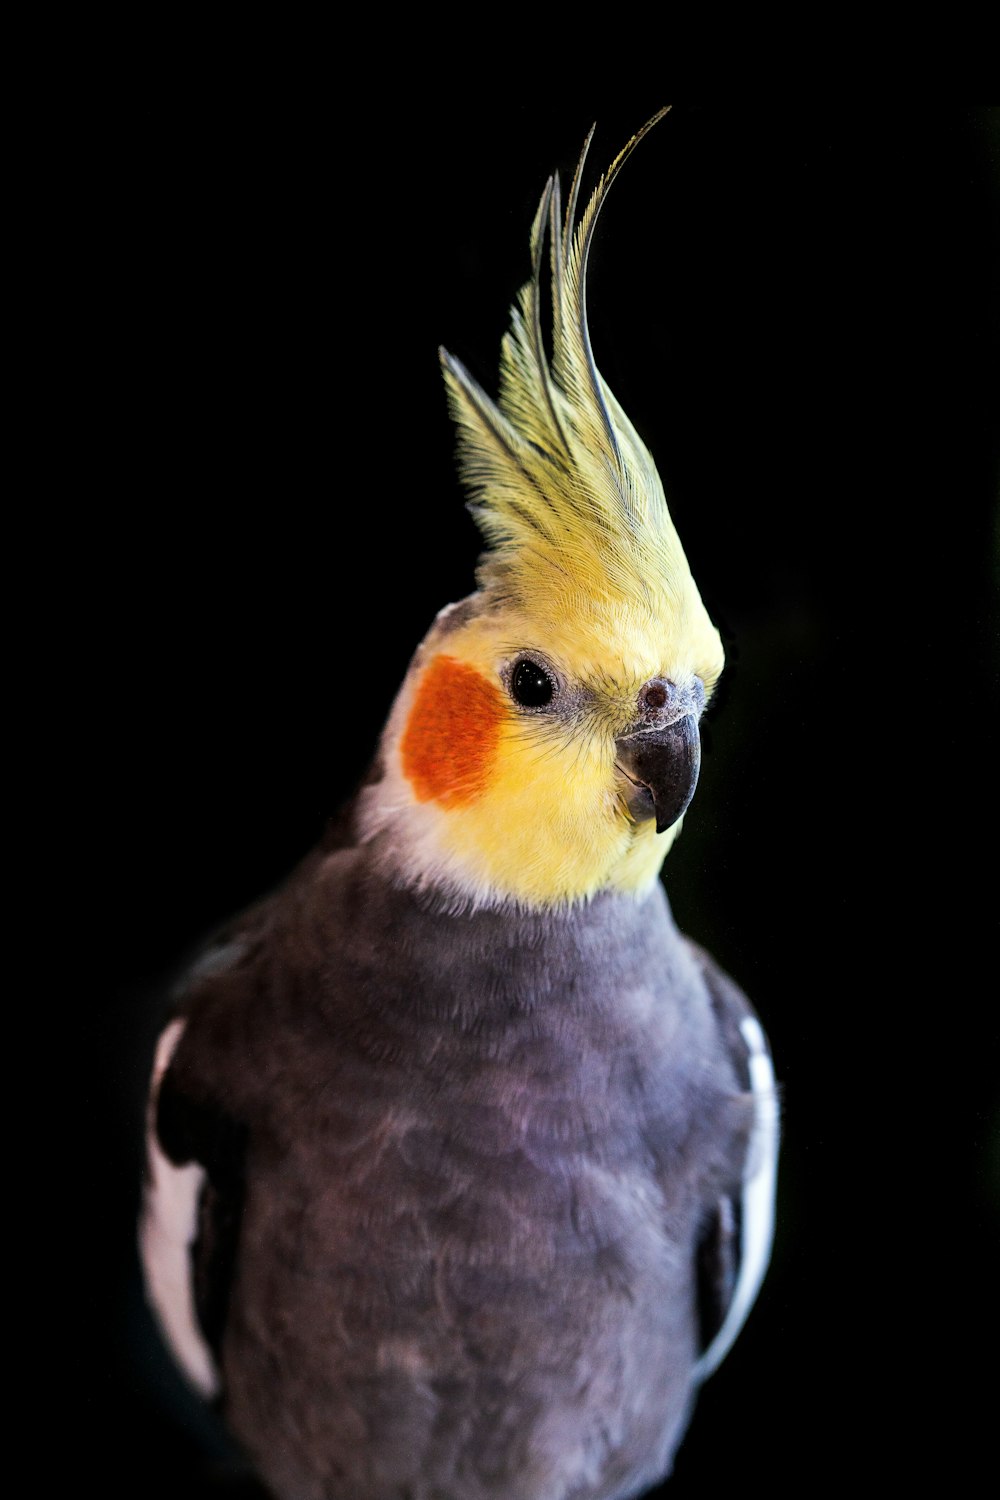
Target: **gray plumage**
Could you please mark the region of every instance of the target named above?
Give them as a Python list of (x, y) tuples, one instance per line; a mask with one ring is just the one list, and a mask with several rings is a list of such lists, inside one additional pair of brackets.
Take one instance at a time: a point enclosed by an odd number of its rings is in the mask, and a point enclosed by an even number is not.
[(438, 913), (372, 874), (370, 861), (351, 848), (313, 857), (285, 890), (227, 933), (231, 966), (196, 979), (181, 1008), (188, 1024), (160, 1090), (160, 1137), (167, 1154), (206, 1161), (217, 1192), (242, 1195), (237, 1255), (228, 1288), (205, 1293), (214, 1238), (202, 1235), (202, 1305), (226, 1302), (216, 1334), (225, 1420), (282, 1500), (625, 1500), (664, 1475), (687, 1420), (699, 1340), (696, 1287), (698, 1247), (724, 1196), (739, 1196), (750, 1126), (740, 994), (677, 932), (659, 884), (642, 903), (610, 893), (562, 914)]

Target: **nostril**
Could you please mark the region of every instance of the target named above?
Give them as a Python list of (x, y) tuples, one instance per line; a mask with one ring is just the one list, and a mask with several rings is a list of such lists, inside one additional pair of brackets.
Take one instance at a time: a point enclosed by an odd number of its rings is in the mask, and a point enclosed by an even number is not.
[(666, 703), (668, 699), (667, 687), (662, 682), (650, 682), (640, 695), (640, 704), (644, 709), (653, 711), (661, 709)]

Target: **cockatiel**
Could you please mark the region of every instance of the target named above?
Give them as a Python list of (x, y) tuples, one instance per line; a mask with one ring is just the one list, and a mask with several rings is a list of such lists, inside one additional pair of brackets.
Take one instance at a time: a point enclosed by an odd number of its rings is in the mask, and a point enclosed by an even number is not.
[[(473, 595), (439, 613), (401, 685), (370, 774), (333, 833), (279, 892), (231, 924), (189, 973), (156, 1055), (149, 1105), (149, 1160), (141, 1240), (148, 1294), (173, 1353), (281, 1500), (615, 1500), (638, 1495), (668, 1472), (699, 1384), (721, 1360), (748, 1312), (769, 1259), (778, 1128), (773, 1074), (763, 1031), (740, 990), (675, 927), (658, 874), (699, 776), (699, 720), (723, 668), (722, 646), (691, 576), (651, 457), (594, 365), (585, 311), (588, 255), (597, 217), (620, 167), (654, 119), (618, 155), (577, 219), (585, 147), (562, 215), (558, 176), (548, 181), (530, 235), (532, 270), (503, 343), (499, 400), (495, 404), (452, 355), (441, 356), (465, 480), (486, 545)], [(540, 304), (545, 242), (551, 253), (551, 358), (542, 340)]]

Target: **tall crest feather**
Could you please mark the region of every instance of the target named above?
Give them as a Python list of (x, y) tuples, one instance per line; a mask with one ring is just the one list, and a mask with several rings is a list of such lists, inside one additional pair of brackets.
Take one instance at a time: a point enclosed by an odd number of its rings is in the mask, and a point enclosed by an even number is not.
[[(471, 495), (470, 506), (487, 544), (477, 575), (482, 590), (538, 607), (546, 595), (564, 601), (568, 588), (609, 605), (643, 602), (648, 609), (652, 593), (676, 598), (693, 585), (653, 460), (597, 369), (590, 340), (586, 304), (588, 263), (594, 230), (612, 183), (640, 140), (669, 111), (666, 107), (653, 116), (630, 140), (601, 177), (579, 220), (576, 212), (593, 127), (587, 135), (571, 184), (563, 221), (558, 174), (547, 180), (530, 232), (531, 275), (511, 311), (511, 325), (502, 342), (499, 398), (495, 403), (455, 357), (440, 350), (452, 413), (458, 426), (461, 473)], [(546, 237), (550, 246), (551, 308), (551, 362), (542, 336), (542, 279)]]

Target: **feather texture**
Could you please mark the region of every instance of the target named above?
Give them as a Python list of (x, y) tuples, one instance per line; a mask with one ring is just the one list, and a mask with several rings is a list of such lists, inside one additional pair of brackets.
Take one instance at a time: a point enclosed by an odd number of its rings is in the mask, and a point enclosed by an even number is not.
[[(456, 357), (440, 351), (452, 412), (458, 428), (460, 469), (471, 496), (470, 507), (488, 545), (476, 577), (486, 596), (513, 600), (537, 621), (571, 614), (598, 620), (631, 615), (651, 622), (680, 616), (700, 624), (703, 607), (673, 523), (655, 462), (595, 365), (587, 320), (587, 269), (595, 226), (612, 184), (637, 143), (667, 111), (662, 109), (630, 140), (601, 177), (577, 224), (576, 211), (591, 130), (574, 174), (564, 223), (558, 175), (546, 183), (530, 235), (532, 274), (511, 311), (511, 325), (502, 342), (499, 398), (495, 403)], [(542, 338), (542, 272), (546, 234), (551, 245), (551, 363)], [(717, 672), (722, 669), (721, 649), (706, 619), (708, 648)]]

